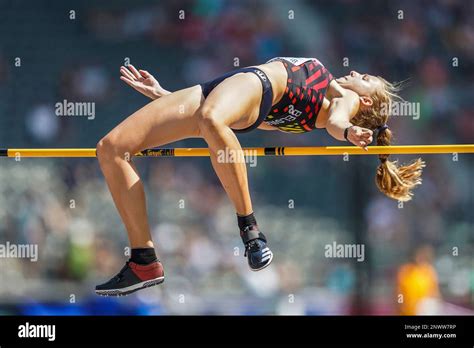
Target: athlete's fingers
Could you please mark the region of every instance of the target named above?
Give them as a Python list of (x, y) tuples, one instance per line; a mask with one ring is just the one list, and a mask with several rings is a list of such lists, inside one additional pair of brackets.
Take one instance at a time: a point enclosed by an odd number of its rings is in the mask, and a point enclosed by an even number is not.
[(362, 134), (365, 135), (372, 135), (373, 133), (373, 131), (369, 129), (363, 128), (362, 129)]
[(120, 79), (132, 87), (135, 88), (137, 87), (137, 84), (133, 81), (127, 78), (128, 77), (120, 76)]
[(134, 75), (125, 67), (122, 66), (120, 69), (120, 72), (123, 74), (121, 75), (128, 77), (131, 81), (132, 79), (132, 81), (136, 79)]
[(365, 141), (360, 141), (359, 144), (359, 146), (365, 150), (366, 151), (368, 151), (367, 144)]
[(357, 127), (357, 129), (356, 129), (359, 134), (373, 133), (371, 132), (373, 131), (367, 128), (361, 127)]
[(134, 81), (135, 80), (131, 80), (128, 76), (120, 76), (120, 78), (121, 80), (133, 83)]
[(358, 147), (363, 147), (363, 142), (361, 141), (354, 141), (353, 144)]
[(128, 66), (131, 71), (136, 78), (138, 79), (142, 77), (135, 67), (131, 64), (128, 65)]
[(368, 140), (368, 139), (372, 138), (372, 134), (370, 133), (364, 133), (362, 134), (361, 134), (360, 138), (364, 140)]
[(362, 140), (369, 142), (372, 142), (372, 138), (373, 139), (372, 135), (368, 134), (364, 134), (360, 136), (359, 139)]
[(151, 75), (148, 71), (144, 70), (139, 70), (139, 71), (142, 77), (143, 76), (144, 78), (148, 78), (152, 76)]
[(358, 133), (360, 134), (356, 134), (356, 138), (359, 140), (367, 140), (372, 137), (372, 134), (368, 133)]
[(136, 81), (137, 79), (137, 77), (133, 73), (128, 66), (125, 69), (125, 73), (126, 71), (127, 75), (132, 81)]
[(356, 137), (360, 140), (367, 139), (371, 134), (366, 131), (366, 130), (362, 128), (358, 128), (356, 131)]

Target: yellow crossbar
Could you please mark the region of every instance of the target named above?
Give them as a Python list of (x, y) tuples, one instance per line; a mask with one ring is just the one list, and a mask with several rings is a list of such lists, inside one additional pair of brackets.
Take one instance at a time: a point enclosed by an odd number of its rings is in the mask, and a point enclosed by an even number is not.
[[(448, 145), (413, 145), (391, 146), (369, 146), (367, 151), (361, 148), (354, 146), (303, 147), (265, 147), (243, 148), (245, 156), (304, 156), (327, 155), (367, 155), (390, 154), (440, 154), (463, 153), (474, 153), (474, 144), (450, 144)], [(96, 157), (96, 150), (93, 148), (57, 148), (39, 149), (12, 148), (8, 149), (0, 149), (0, 157)], [(209, 157), (209, 150), (206, 148), (166, 148), (161, 149), (149, 149), (135, 154), (135, 156), (144, 157)]]

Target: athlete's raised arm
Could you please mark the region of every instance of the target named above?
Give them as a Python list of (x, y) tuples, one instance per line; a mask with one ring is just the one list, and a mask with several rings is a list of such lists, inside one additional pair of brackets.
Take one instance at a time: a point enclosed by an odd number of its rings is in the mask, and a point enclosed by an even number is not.
[(120, 79), (139, 92), (148, 97), (154, 100), (171, 93), (162, 87), (156, 79), (148, 71), (144, 70), (137, 70), (133, 65), (129, 64), (127, 67), (123, 66), (120, 67), (120, 72), (121, 74)]
[(367, 152), (367, 146), (373, 141), (372, 134), (373, 136), (373, 131), (369, 129), (353, 125), (350, 121), (351, 117), (357, 113), (360, 104), (359, 97), (357, 94), (351, 91), (348, 91), (341, 97), (331, 99), (331, 104), (329, 110), (329, 115), (326, 127), (327, 132), (337, 140), (346, 141), (344, 134), (347, 127), (348, 129), (347, 138), (352, 144), (364, 148)]

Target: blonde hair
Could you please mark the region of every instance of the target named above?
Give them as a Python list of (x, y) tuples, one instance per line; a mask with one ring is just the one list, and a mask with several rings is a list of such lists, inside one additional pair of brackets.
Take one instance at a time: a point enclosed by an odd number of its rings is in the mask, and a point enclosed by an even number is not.
[[(387, 196), (398, 201), (407, 201), (411, 200), (413, 195), (412, 190), (414, 187), (422, 183), (421, 174), (425, 163), (420, 157), (407, 165), (398, 166), (398, 161), (388, 161), (389, 154), (383, 154), (378, 157), (381, 162), (376, 171), (375, 181), (379, 190)], [(402, 99), (398, 94), (401, 88), (401, 83), (391, 83), (379, 76), (378, 77), (384, 88), (375, 92), (371, 97), (373, 103), (370, 108), (359, 109), (359, 111), (350, 122), (357, 126), (370, 129), (375, 131), (380, 127), (387, 124), (393, 102), (397, 100), (401, 101)], [(377, 132), (376, 137), (376, 144), (379, 146), (387, 146), (392, 144), (393, 133), (388, 127)]]

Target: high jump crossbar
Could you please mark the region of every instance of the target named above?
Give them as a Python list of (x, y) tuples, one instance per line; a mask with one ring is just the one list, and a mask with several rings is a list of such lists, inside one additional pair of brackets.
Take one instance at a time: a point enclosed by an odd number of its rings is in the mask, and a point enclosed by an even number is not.
[[(369, 146), (367, 151), (359, 147), (353, 146), (302, 147), (251, 147), (243, 148), (244, 155), (249, 156), (305, 156), (328, 155), (367, 155), (390, 154), (443, 154), (466, 153), (474, 153), (474, 144), (450, 144), (446, 145), (412, 145), (390, 146)], [(35, 149), (19, 148), (4, 148), (0, 150), (0, 157), (32, 157), (49, 158), (53, 157), (57, 158), (78, 157), (96, 157), (96, 148), (39, 148)], [(209, 148), (154, 148), (142, 151), (134, 155), (138, 157), (210, 157)]]

